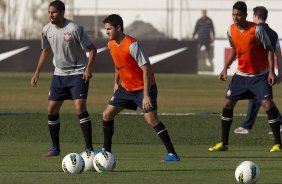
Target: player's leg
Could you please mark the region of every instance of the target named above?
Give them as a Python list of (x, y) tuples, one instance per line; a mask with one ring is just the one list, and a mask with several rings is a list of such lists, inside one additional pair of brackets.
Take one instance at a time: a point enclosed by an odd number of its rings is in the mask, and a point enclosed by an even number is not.
[(146, 122), (152, 127), (153, 127), (156, 132), (162, 141), (166, 148), (168, 153), (166, 157), (166, 158), (163, 159), (163, 161), (179, 161), (180, 159), (177, 154), (172, 143), (167, 129), (163, 123), (158, 119), (157, 113), (156, 111), (152, 111), (150, 112), (145, 112), (144, 115)]
[(228, 147), (227, 147), (229, 139), (229, 134), (231, 126), (233, 119), (233, 110), (238, 100), (243, 99), (245, 99), (250, 96), (249, 91), (245, 86), (246, 86), (248, 80), (246, 77), (237, 75), (238, 74), (234, 74), (230, 83), (227, 91), (226, 94), (223, 107), (221, 121), (221, 125), (222, 133), (221, 142), (220, 142), (209, 148), (209, 151), (224, 151), (228, 150)]
[(92, 124), (91, 119), (88, 113), (86, 105), (86, 99), (75, 99), (77, 100), (73, 100), (75, 108), (76, 113), (78, 117), (80, 123), (81, 131), (82, 131), (85, 143), (85, 150), (92, 151), (93, 151), (92, 140)]
[(106, 108), (103, 113), (103, 128), (104, 140), (103, 149), (105, 149), (107, 151), (111, 152), (112, 138), (112, 137), (114, 133), (114, 118), (118, 113), (124, 109), (124, 107), (120, 107), (114, 106), (109, 104)]
[(246, 116), (240, 127), (239, 127), (234, 130), (234, 133), (241, 134), (248, 134), (252, 128), (256, 120), (257, 115), (261, 105), (259, 100), (255, 99), (249, 99), (247, 115)]
[(199, 40), (198, 38), (197, 43), (198, 41), (197, 48), (198, 61), (200, 62), (204, 61), (207, 66), (210, 66), (210, 63), (208, 62), (207, 49), (204, 41), (203, 40)]
[(233, 119), (233, 111), (235, 106), (237, 102), (237, 100), (235, 100), (225, 99), (223, 107), (222, 115), (221, 119), (222, 135), (221, 141), (223, 144), (224, 145), (228, 145), (229, 135), (229, 134)]
[(85, 150), (90, 151), (95, 151), (93, 150), (92, 139), (92, 122), (87, 110), (87, 100), (89, 85), (89, 81), (84, 81), (86, 80), (82, 79), (82, 74), (78, 74), (80, 75), (76, 75), (68, 76), (65, 80), (69, 88), (70, 96), (69, 98), (73, 99), (76, 114), (78, 117), (83, 135), (85, 143)]
[(143, 110), (143, 105), (142, 106), (144, 94), (143, 96), (143, 91), (137, 92), (139, 93), (134, 94), (132, 98), (135, 104), (136, 103), (143, 111), (144, 113), (144, 117), (147, 123), (152, 127), (153, 127), (156, 132), (157, 133), (164, 144), (166, 148), (168, 153), (165, 159), (161, 160), (164, 161), (179, 161), (180, 159), (177, 155), (175, 151), (174, 147), (172, 143), (168, 132), (164, 124), (160, 121), (159, 121), (157, 113), (157, 100), (158, 90), (156, 85), (153, 85), (150, 89), (150, 93), (149, 93), (151, 104), (151, 105), (150, 109)]
[(274, 138), (274, 144), (270, 151), (272, 152), (281, 151), (282, 147), (281, 146), (280, 126), (279, 112), (277, 108), (273, 102), (272, 99), (265, 99), (267, 100), (262, 100), (262, 106), (266, 112), (268, 118), (268, 122), (271, 128)]
[[(280, 135), (282, 132), (282, 117), (280, 111), (277, 113), (279, 113), (279, 117), (280, 127)], [(273, 134), (273, 132), (271, 131), (269, 131), (268, 134)], [(274, 103), (276, 107), (277, 107), (275, 103)]]
[(59, 112), (61, 107), (63, 103), (63, 101), (53, 101), (49, 100), (48, 103), (48, 126), (51, 139), (52, 143), (52, 148), (44, 155), (47, 156), (58, 156), (60, 153), (59, 134), (60, 130), (60, 125)]
[(210, 67), (211, 66), (213, 66), (213, 61), (212, 61), (213, 59), (211, 51), (211, 42), (210, 40), (206, 40), (204, 44), (206, 48), (205, 50), (206, 58), (206, 65)]
[(263, 107), (266, 112), (268, 118), (268, 122), (270, 126), (273, 133), (274, 139), (274, 145), (270, 151), (272, 152), (275, 151), (280, 151), (281, 142), (280, 131), (279, 112), (273, 101), (273, 97), (272, 86), (269, 85), (268, 78), (268, 73), (261, 75), (252, 78), (253, 81), (250, 89), (251, 89), (256, 96), (261, 102), (261, 106)]
[(137, 105), (132, 102), (129, 98), (127, 94), (129, 94), (120, 84), (117, 90), (116, 90), (108, 103), (107, 107), (106, 108), (103, 113), (103, 127), (104, 141), (103, 148), (101, 149), (105, 149), (107, 151), (111, 152), (112, 138), (112, 137), (114, 133), (114, 119), (117, 114), (125, 108), (135, 110), (137, 109)]
[(215, 144), (214, 146), (209, 148), (209, 151), (227, 151), (228, 149), (227, 145), (228, 145), (229, 138), (229, 134), (233, 119), (233, 110), (235, 105), (237, 101), (229, 100), (230, 99), (225, 99), (223, 108), (222, 112), (221, 123), (222, 134), (221, 135), (221, 140), (220, 142)]
[(61, 76), (56, 76), (54, 75), (52, 79), (49, 92), (48, 103), (48, 125), (51, 138), (52, 142), (52, 147), (49, 151), (45, 156), (56, 156), (60, 155), (59, 133), (60, 131), (60, 123), (59, 114), (61, 106), (62, 106), (65, 95), (65, 92), (62, 86)]

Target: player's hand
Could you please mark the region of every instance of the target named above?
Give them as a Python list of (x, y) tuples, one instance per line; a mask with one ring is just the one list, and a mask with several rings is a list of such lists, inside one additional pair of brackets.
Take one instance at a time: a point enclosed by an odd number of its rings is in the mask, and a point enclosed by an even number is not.
[(268, 82), (270, 86), (271, 86), (275, 85), (276, 81), (276, 76), (273, 72), (269, 72), (268, 78)]
[(119, 84), (115, 83), (114, 86), (114, 93), (118, 88)]
[(36, 87), (37, 85), (37, 83), (39, 79), (39, 74), (37, 73), (35, 73), (32, 78), (30, 84), (32, 85), (30, 86)]
[(144, 110), (145, 112), (151, 109), (152, 107), (151, 101), (149, 96), (144, 96), (142, 103), (143, 112)]
[(92, 78), (92, 70), (87, 67), (86, 67), (85, 71), (84, 71), (82, 79), (86, 80), (84, 81), (86, 82)]
[(219, 79), (223, 81), (226, 81), (227, 79), (227, 70), (223, 69), (219, 76)]

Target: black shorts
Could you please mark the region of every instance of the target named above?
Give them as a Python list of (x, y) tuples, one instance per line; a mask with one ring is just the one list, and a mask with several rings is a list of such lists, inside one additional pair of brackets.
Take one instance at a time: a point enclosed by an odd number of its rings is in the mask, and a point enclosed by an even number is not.
[(273, 98), (272, 88), (273, 87), (269, 85), (268, 80), (268, 73), (257, 76), (252, 77), (237, 75), (239, 74), (234, 74), (230, 83), (226, 94), (226, 98), (232, 100), (252, 99), (255, 98), (259, 100), (259, 101)]
[(63, 76), (53, 75), (52, 81), (51, 82), (48, 100), (55, 101), (60, 101), (69, 99), (73, 100), (78, 99), (87, 99), (88, 92), (89, 86), (89, 80), (87, 81), (81, 78), (84, 76), (80, 73), (79, 75), (75, 75)]
[(198, 43), (199, 47), (205, 46), (206, 50), (209, 51), (211, 46), (211, 41), (209, 40), (198, 40)]
[(151, 100), (152, 106), (149, 110), (145, 111), (142, 108), (143, 92), (143, 90), (132, 91), (128, 91), (125, 89), (124, 89), (120, 84), (118, 88), (115, 92), (111, 98), (108, 104), (119, 107), (123, 107), (126, 109), (135, 110), (139, 107), (138, 106), (143, 110), (144, 114), (145, 112), (149, 112), (156, 111), (157, 109), (157, 96), (158, 92), (157, 87), (158, 86), (154, 85), (150, 88), (150, 93), (149, 95)]

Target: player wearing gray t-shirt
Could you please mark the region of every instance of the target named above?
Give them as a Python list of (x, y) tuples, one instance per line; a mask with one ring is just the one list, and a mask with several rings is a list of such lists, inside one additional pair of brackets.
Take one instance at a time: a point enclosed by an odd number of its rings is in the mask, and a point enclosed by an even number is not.
[[(85, 151), (93, 151), (92, 142), (92, 127), (91, 120), (87, 111), (86, 103), (89, 85), (89, 80), (92, 76), (93, 62), (97, 52), (96, 48), (92, 43), (83, 29), (83, 27), (76, 23), (64, 18), (65, 7), (63, 2), (56, 0), (50, 3), (48, 10), (50, 21), (43, 29), (42, 34), (42, 49), (36, 70), (31, 80), (31, 85), (36, 86), (39, 79), (39, 74), (42, 70), (43, 66), (51, 52), (53, 52), (55, 69), (53, 77), (51, 82), (48, 100), (48, 124), (53, 147), (43, 156), (56, 156), (60, 155), (59, 135), (60, 125), (59, 112), (64, 100), (71, 99), (74, 103), (76, 113), (79, 119), (85, 142)], [(86, 56), (86, 51), (89, 51), (89, 57)]]
[(42, 40), (42, 49), (47, 48), (51, 48), (54, 54), (55, 75), (67, 75), (82, 74), (87, 64), (86, 47), (92, 44), (86, 33), (84, 31), (83, 27), (78, 24), (67, 19), (66, 18), (62, 29), (58, 29), (53, 23), (49, 23), (43, 28), (41, 40)]

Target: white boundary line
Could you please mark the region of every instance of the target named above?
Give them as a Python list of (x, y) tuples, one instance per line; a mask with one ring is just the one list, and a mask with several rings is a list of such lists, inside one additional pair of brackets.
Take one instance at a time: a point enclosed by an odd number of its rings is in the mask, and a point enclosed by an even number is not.
[[(206, 112), (194, 113), (172, 113), (160, 112), (162, 113), (158, 113), (158, 115), (165, 116), (221, 116), (221, 114), (219, 113)], [(124, 115), (143, 115), (143, 113), (141, 112), (122, 112), (119, 114)], [(236, 113), (238, 114), (234, 114), (234, 116), (241, 117), (243, 117), (247, 115), (243, 113)], [(266, 117), (266, 114), (259, 114), (256, 116), (262, 117)]]

